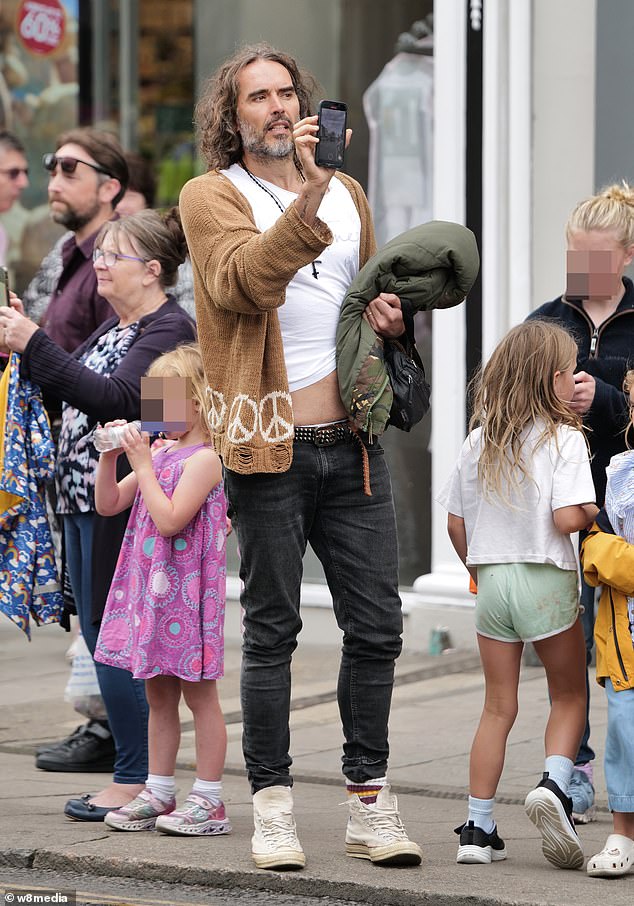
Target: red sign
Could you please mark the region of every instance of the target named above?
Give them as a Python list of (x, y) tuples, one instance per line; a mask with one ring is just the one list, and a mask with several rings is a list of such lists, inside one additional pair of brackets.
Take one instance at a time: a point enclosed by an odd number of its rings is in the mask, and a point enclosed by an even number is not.
[(17, 15), (17, 33), (24, 46), (33, 54), (46, 55), (56, 51), (65, 37), (65, 13), (59, 0), (21, 0)]

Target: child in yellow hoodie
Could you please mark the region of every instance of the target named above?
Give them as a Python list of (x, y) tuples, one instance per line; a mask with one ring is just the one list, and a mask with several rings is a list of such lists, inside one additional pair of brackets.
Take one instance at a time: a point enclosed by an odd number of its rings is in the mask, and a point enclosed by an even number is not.
[[(634, 449), (613, 456), (607, 469), (607, 482), (605, 504), (583, 545), (582, 560), (586, 582), (592, 586), (603, 585), (595, 627), (596, 656), (597, 662), (596, 679), (605, 688), (608, 704), (608, 723), (604, 762), (609, 807), (613, 814), (613, 833), (609, 835), (603, 850), (588, 861), (587, 872), (592, 877), (614, 877), (626, 874), (634, 864)], [(629, 396), (630, 428), (634, 423), (634, 369), (626, 374), (624, 389)]]

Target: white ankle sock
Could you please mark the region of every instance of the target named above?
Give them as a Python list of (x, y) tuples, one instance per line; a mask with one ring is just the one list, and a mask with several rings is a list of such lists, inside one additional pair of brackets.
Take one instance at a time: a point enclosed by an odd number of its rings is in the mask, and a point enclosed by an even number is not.
[(545, 758), (544, 772), (548, 772), (549, 778), (555, 782), (566, 796), (568, 795), (571, 777), (574, 765), (571, 759), (561, 755), (552, 755)]
[(468, 806), (468, 820), (473, 822), (475, 826), (480, 828), (486, 833), (491, 833), (495, 827), (495, 823), (493, 817), (493, 810), (495, 802), (495, 798), (487, 799), (478, 799), (469, 795)]
[(222, 800), (222, 781), (207, 781), (196, 778), (191, 792), (199, 793), (211, 801), (213, 805), (219, 804)]
[(146, 782), (146, 787), (159, 799), (163, 802), (168, 802), (175, 796), (176, 788), (174, 776), (165, 776), (148, 774)]

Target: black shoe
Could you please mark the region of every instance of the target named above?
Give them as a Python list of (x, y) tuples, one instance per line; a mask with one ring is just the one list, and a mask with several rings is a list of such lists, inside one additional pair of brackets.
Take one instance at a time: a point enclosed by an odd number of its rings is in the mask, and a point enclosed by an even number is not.
[(39, 755), (45, 752), (54, 751), (64, 748), (69, 743), (76, 737), (80, 735), (94, 722), (90, 720), (88, 723), (79, 726), (67, 737), (61, 740), (40, 745), (36, 749), (36, 755)]
[(579, 838), (575, 830), (574, 820), (572, 816), (572, 801), (549, 776), (546, 772), (535, 789), (529, 792), (525, 801), (525, 809), (528, 816), (542, 834), (542, 852), (546, 859), (556, 867), (574, 869), (582, 868), (584, 857)]
[(115, 749), (113, 737), (109, 730), (97, 721), (92, 721), (81, 726), (71, 736), (57, 744), (54, 748), (44, 750), (37, 754), (35, 763), (36, 767), (43, 770), (58, 772), (110, 772), (114, 769)]
[(86, 793), (79, 799), (71, 799), (66, 802), (64, 809), (64, 814), (71, 820), (87, 822), (103, 822), (106, 814), (120, 807), (108, 807), (108, 808), (96, 806), (90, 803), (91, 794)]
[(504, 842), (497, 834), (497, 826), (494, 826), (492, 833), (486, 833), (482, 828), (475, 826), (472, 820), (454, 829), (454, 833), (458, 834), (460, 839), (456, 862), (463, 864), (484, 864), (506, 859), (507, 855)]

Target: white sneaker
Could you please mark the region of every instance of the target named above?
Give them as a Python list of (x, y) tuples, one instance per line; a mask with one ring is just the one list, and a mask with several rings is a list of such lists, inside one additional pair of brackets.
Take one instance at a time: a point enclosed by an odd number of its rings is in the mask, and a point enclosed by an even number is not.
[(256, 792), (253, 797), (254, 822), (255, 830), (252, 840), (252, 856), (257, 867), (263, 869), (284, 870), (304, 868), (305, 864), (305, 856), (298, 838), (293, 813), (293, 801), (291, 789), (285, 786), (272, 786)]
[(396, 796), (390, 794), (390, 785), (385, 785), (380, 791), (374, 804), (365, 805), (356, 793), (348, 797), (349, 817), (346, 832), (346, 852), (350, 857), (368, 859), (374, 863), (386, 865), (420, 865), (422, 858), (421, 848), (410, 840), (399, 816)]
[(619, 834), (610, 834), (602, 851), (589, 859), (587, 866), (587, 874), (592, 877), (618, 877), (627, 874), (634, 863), (634, 840)]

